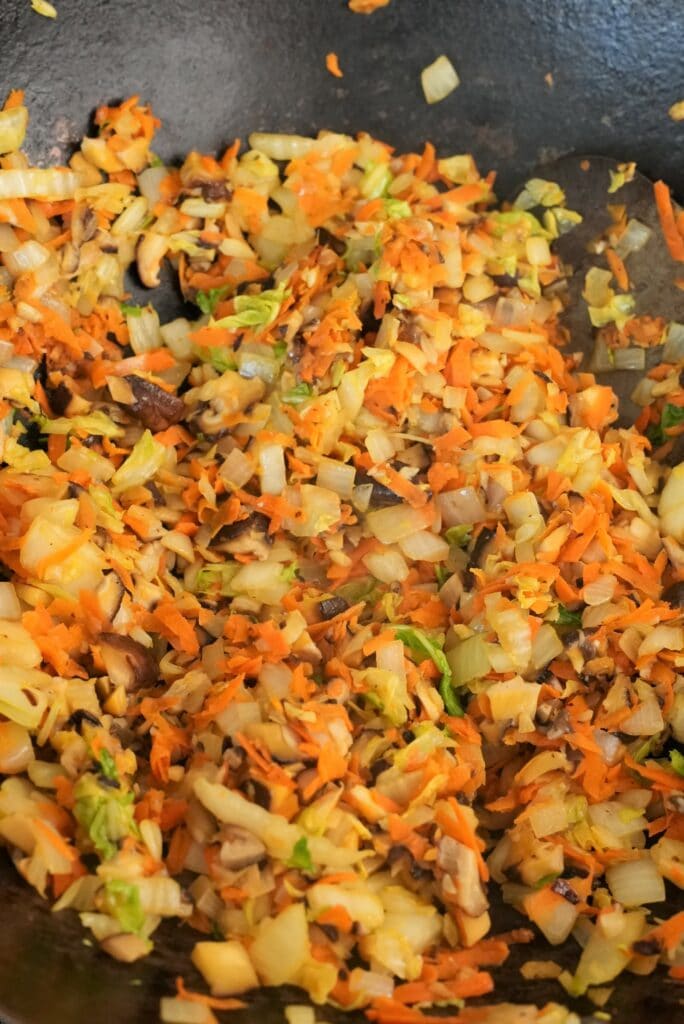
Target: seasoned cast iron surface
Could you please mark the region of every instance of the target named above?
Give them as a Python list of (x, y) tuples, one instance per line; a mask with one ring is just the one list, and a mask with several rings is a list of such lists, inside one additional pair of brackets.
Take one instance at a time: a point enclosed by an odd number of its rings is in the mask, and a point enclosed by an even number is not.
[[(165, 160), (183, 155), (191, 147), (211, 151), (254, 130), (311, 132), (323, 127), (345, 131), (367, 130), (402, 149), (433, 139), (442, 153), (473, 151), (482, 169), (499, 169), (498, 192), (505, 196), (537, 166), (574, 150), (634, 160), (652, 178), (662, 177), (684, 195), (684, 127), (669, 120), (667, 107), (684, 97), (684, 6), (677, 0), (398, 0), (369, 18), (349, 14), (345, 0), (55, 0), (60, 17), (53, 23), (32, 13), (28, 0), (0, 0), (0, 94), (24, 86), (32, 118), (27, 149), (34, 160), (62, 159), (87, 127), (89, 113), (98, 104), (138, 92), (164, 121), (157, 149)], [(0, 853), (0, 1019), (6, 1024), (150, 1024), (158, 1019), (158, 999), (185, 968), (193, 933), (173, 925), (158, 931), (155, 954), (134, 966), (122, 966), (86, 944), (75, 914), (50, 915)], [(682, 1018), (681, 989), (664, 979), (625, 975), (610, 1006), (613, 1024), (669, 1024)], [(555, 957), (573, 965), (579, 952), (571, 945), (561, 954), (541, 943), (517, 948), (498, 974), (497, 997), (514, 1001), (562, 1000), (562, 990), (553, 982), (523, 983), (518, 968), (523, 960)], [(428, 108), (420, 90), (419, 71), (443, 51), (452, 58), (463, 83), (445, 102)], [(283, 1024), (283, 1004), (297, 993), (260, 992), (245, 1013), (230, 1018), (236, 1024)], [(346, 77), (337, 81), (325, 71), (324, 56), (336, 50)], [(504, 929), (524, 922), (502, 909), (496, 926)], [(162, 312), (171, 314), (178, 301), (168, 289)], [(324, 1010), (325, 1020), (349, 1019)]]

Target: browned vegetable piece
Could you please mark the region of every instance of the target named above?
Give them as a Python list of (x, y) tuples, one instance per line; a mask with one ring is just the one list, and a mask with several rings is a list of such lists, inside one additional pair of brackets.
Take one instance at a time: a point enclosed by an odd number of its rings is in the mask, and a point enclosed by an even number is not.
[(349, 608), (348, 602), (341, 596), (335, 595), (331, 597), (322, 599), (319, 603), (319, 609), (324, 620), (329, 620), (345, 611)]
[(219, 859), (222, 866), (232, 870), (241, 870), (264, 859), (266, 855), (266, 849), (263, 843), (255, 836), (247, 830), (237, 826), (225, 825), (220, 832), (219, 837), (222, 841), (219, 855)]
[(124, 378), (134, 394), (134, 401), (129, 407), (145, 427), (154, 432), (162, 431), (177, 423), (184, 417), (184, 402), (175, 395), (167, 392), (156, 384), (136, 375), (129, 375)]
[(150, 651), (141, 644), (129, 637), (125, 637), (110, 633), (103, 633), (99, 640), (100, 652), (109, 678), (115, 686), (122, 686), (129, 692), (140, 688), (153, 686), (158, 679), (158, 666)]
[(232, 554), (248, 554), (253, 555), (260, 560), (265, 560), (268, 556), (272, 542), (268, 535), (269, 519), (261, 513), (256, 512), (245, 518), (221, 528), (214, 538), (212, 546), (223, 553)]
[(684, 607), (684, 581), (678, 581), (665, 589), (662, 595), (662, 600), (668, 603), (674, 607)]
[(99, 587), (97, 593), (99, 603), (102, 610), (110, 622), (114, 619), (120, 607), (124, 592), (124, 588), (118, 575), (113, 571), (106, 574), (102, 583)]
[(445, 893), (452, 897), (460, 908), (470, 915), (476, 917), (485, 912), (488, 905), (480, 880), (475, 852), (466, 845), (446, 835), (439, 840), (437, 864), (446, 873), (442, 883)]

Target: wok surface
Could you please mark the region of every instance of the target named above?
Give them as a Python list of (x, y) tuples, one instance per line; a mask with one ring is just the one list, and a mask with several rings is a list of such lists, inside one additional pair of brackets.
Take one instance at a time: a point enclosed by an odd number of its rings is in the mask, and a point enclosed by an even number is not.
[[(31, 116), (27, 150), (39, 163), (62, 158), (82, 135), (94, 106), (138, 92), (164, 121), (156, 149), (167, 160), (195, 148), (210, 152), (254, 130), (314, 132), (323, 127), (345, 131), (366, 130), (401, 149), (418, 147), (429, 137), (443, 154), (472, 151), (483, 170), (498, 169), (497, 191), (504, 196), (537, 165), (574, 150), (636, 160), (645, 174), (666, 179), (681, 197), (684, 193), (684, 127), (668, 118), (668, 106), (684, 97), (684, 7), (675, 0), (543, 0), (396, 0), (369, 18), (349, 14), (345, 0), (166, 0), (55, 0), (60, 14), (56, 23), (35, 15), (28, 0), (2, 0), (0, 7), (0, 94), (12, 87), (25, 87)], [(73, 1024), (87, 1021), (147, 1024), (158, 1019), (158, 996), (171, 993), (175, 976), (183, 971), (190, 984), (199, 980), (185, 970), (193, 933), (173, 925), (159, 931), (153, 956), (130, 967), (118, 964), (87, 944), (75, 914), (51, 915), (0, 854), (0, 1019), (7, 1024)], [(613, 1024), (664, 1023), (681, 1016), (681, 989), (663, 978), (623, 975), (610, 1006)], [(540, 942), (518, 949), (497, 973), (497, 998), (525, 1002), (564, 1001), (556, 982), (523, 983), (518, 968), (523, 960), (552, 958), (574, 964), (579, 950), (573, 946), (559, 952)], [(451, 57), (461, 77), (461, 87), (442, 103), (428, 108), (420, 90), (420, 70), (443, 51)], [(284, 1002), (298, 999), (295, 993), (259, 992), (250, 1009), (231, 1021), (281, 1024)], [(337, 81), (325, 71), (324, 56), (336, 50), (346, 77)], [(524, 922), (500, 907), (497, 924), (504, 929)], [(174, 299), (168, 291), (162, 312), (171, 313)], [(339, 1019), (326, 1008), (325, 1019)]]

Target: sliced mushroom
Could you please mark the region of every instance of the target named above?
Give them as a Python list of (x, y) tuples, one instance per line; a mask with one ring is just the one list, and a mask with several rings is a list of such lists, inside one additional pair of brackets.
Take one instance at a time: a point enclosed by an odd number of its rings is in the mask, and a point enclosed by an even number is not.
[(680, 608), (684, 607), (684, 581), (678, 581), (665, 589), (662, 594), (662, 600), (674, 607)]
[(67, 412), (73, 396), (70, 390), (66, 384), (62, 379), (55, 380), (57, 374), (49, 374), (44, 385), (45, 392), (49, 402), (51, 410), (55, 416), (64, 416)]
[(264, 859), (266, 855), (266, 848), (261, 840), (245, 829), (237, 826), (224, 825), (218, 836), (222, 841), (219, 854), (219, 860), (223, 867), (236, 871), (241, 870)]
[(570, 903), (574, 905), (578, 904), (580, 902), (580, 898), (575, 890), (568, 881), (562, 878), (557, 878), (552, 884), (551, 889)]
[(356, 486), (370, 485), (372, 488), (368, 507), (373, 509), (392, 506), (392, 505), (401, 504), (404, 499), (389, 488), (366, 474), (357, 474), (356, 479)]
[(239, 554), (248, 554), (253, 555), (259, 560), (264, 560), (268, 557), (272, 541), (268, 534), (269, 519), (261, 513), (256, 512), (243, 519), (231, 524), (222, 527), (215, 536), (212, 543), (212, 547), (223, 553), (234, 555)]
[(536, 727), (551, 739), (558, 738), (571, 730), (568, 714), (561, 700), (554, 698), (543, 702), (538, 706), (535, 718)]
[(107, 674), (114, 686), (122, 686), (129, 692), (140, 688), (154, 686), (158, 677), (158, 666), (151, 652), (141, 644), (131, 638), (111, 633), (103, 633), (99, 639), (100, 651)]
[(437, 865), (446, 873), (442, 883), (445, 895), (452, 897), (463, 911), (473, 917), (483, 914), (487, 909), (488, 903), (481, 884), (475, 852), (467, 846), (446, 835), (439, 840)]
[(97, 594), (99, 605), (106, 618), (109, 622), (113, 621), (120, 607), (124, 593), (124, 587), (117, 573), (112, 571), (106, 574), (103, 581), (97, 589)]
[(94, 238), (98, 229), (98, 222), (96, 213), (90, 206), (83, 204), (78, 204), (75, 209), (71, 224), (72, 242), (77, 248)]
[(262, 398), (265, 391), (265, 384), (259, 377), (245, 378), (235, 371), (229, 369), (219, 377), (208, 381), (202, 385), (187, 392), (184, 397), (186, 405), (191, 408), (190, 419), (196, 423), (200, 430), (208, 436), (213, 436), (225, 429), (231, 418)]
[(183, 417), (185, 409), (183, 401), (177, 395), (169, 393), (154, 383), (136, 375), (129, 375), (124, 378), (133, 393), (133, 401), (128, 407), (145, 426), (154, 432), (162, 431), (180, 421)]
[(142, 283), (147, 287), (157, 287), (160, 282), (159, 275), (162, 261), (168, 249), (168, 237), (152, 232), (146, 232), (142, 237), (138, 245), (136, 255), (138, 272)]
[(319, 603), (319, 608), (321, 615), (324, 620), (329, 620), (345, 611), (349, 608), (349, 603), (342, 596), (333, 596), (331, 597), (322, 599)]
[(66, 728), (73, 728), (79, 731), (83, 724), (87, 723), (96, 727), (101, 725), (99, 718), (90, 712), (84, 709), (77, 709), (70, 715), (65, 724)]
[(495, 536), (496, 531), (488, 527), (483, 527), (478, 534), (472, 549), (464, 577), (467, 586), (472, 585), (474, 579), (472, 570), (476, 568), (481, 568), (488, 547)]

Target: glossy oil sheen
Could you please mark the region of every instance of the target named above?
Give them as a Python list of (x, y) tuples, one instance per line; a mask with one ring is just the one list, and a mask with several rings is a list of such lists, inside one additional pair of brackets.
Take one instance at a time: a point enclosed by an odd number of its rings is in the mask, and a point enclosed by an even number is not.
[[(325, 128), (347, 131), (366, 130), (401, 149), (418, 147), (429, 137), (443, 154), (473, 151), (482, 170), (499, 169), (498, 192), (505, 196), (538, 165), (574, 151), (635, 160), (650, 178), (662, 177), (684, 196), (684, 125), (671, 122), (666, 110), (684, 96), (684, 5), (675, 0), (397, 0), (371, 17), (350, 15), (343, 0), (55, 0), (60, 16), (54, 23), (31, 12), (29, 0), (0, 0), (0, 95), (12, 87), (25, 87), (32, 119), (27, 149), (35, 161), (62, 160), (87, 127), (94, 106), (138, 92), (164, 121), (157, 148), (165, 160), (183, 155), (190, 147), (212, 151), (254, 130), (310, 132)], [(0, 1022), (7, 1024), (150, 1024), (158, 1020), (158, 997), (173, 992), (173, 978), (184, 971), (190, 984), (200, 981), (186, 965), (194, 934), (172, 923), (158, 931), (153, 956), (132, 966), (119, 965), (89, 945), (74, 913), (52, 915), (0, 853)], [(680, 989), (662, 977), (622, 976), (609, 1006), (614, 1024), (668, 1024), (681, 1018)], [(523, 982), (518, 968), (526, 959), (554, 959), (572, 968), (580, 952), (574, 944), (559, 951), (541, 942), (515, 948), (508, 963), (496, 971), (498, 999), (520, 1002), (564, 1001), (562, 989), (555, 982)], [(442, 52), (450, 56), (461, 77), (461, 87), (442, 103), (428, 108), (420, 91), (420, 70)], [(284, 1024), (283, 1005), (302, 997), (291, 991), (258, 993), (248, 1010), (228, 1018), (235, 1024)], [(345, 78), (336, 80), (325, 71), (324, 56), (330, 50), (337, 52)], [(525, 924), (509, 910), (494, 908), (499, 929)], [(161, 311), (171, 313), (179, 302), (168, 287)], [(354, 1019), (325, 1009), (318, 1014), (327, 1021)], [(591, 1004), (581, 1000), (576, 1009), (590, 1021)]]

